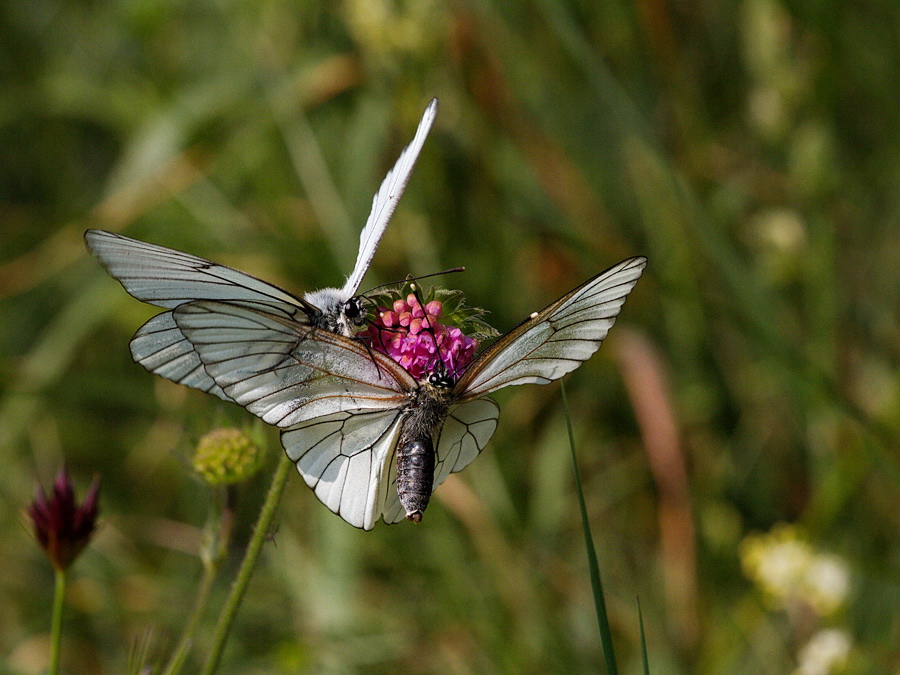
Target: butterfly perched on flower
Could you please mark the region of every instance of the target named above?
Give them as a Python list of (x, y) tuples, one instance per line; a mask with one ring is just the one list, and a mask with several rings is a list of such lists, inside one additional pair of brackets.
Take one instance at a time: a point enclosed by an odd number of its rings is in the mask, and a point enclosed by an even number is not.
[[(305, 294), (302, 298), (240, 271), (185, 253), (100, 230), (88, 230), (85, 234), (86, 247), (134, 298), (171, 310), (187, 302), (206, 300), (230, 303), (247, 303), (300, 325), (350, 336), (365, 323), (366, 313), (357, 292), (390, 219), (409, 180), (413, 168), (437, 114), (437, 99), (433, 99), (427, 107), (411, 143), (403, 150), (374, 197), (370, 214), (360, 236), (360, 246), (354, 268), (342, 288), (327, 288)], [(227, 401), (233, 401), (206, 372), (190, 340), (186, 339), (175, 322), (172, 311), (167, 311), (153, 317), (138, 330), (130, 344), (133, 359), (150, 371), (173, 381), (214, 394)]]
[(187, 302), (172, 310), (177, 327), (194, 348), (206, 373), (230, 399), (280, 429), (283, 447), (319, 500), (350, 524), (368, 531), (381, 518), (389, 524), (406, 518), (419, 522), (433, 490), (451, 473), (462, 470), (481, 452), (497, 427), (500, 407), (487, 395), (509, 385), (546, 384), (575, 369), (600, 347), (628, 295), (647, 265), (645, 257), (631, 258), (592, 278), (528, 318), (475, 356), (472, 343), (439, 322), (441, 308), (416, 305), (414, 296), (393, 310), (383, 309), (366, 331), (368, 339), (352, 339), (313, 327), (256, 303)]

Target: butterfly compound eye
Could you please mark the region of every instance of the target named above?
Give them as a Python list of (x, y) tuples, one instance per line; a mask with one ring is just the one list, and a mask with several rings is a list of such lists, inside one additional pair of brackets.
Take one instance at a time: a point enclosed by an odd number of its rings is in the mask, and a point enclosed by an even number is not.
[(347, 301), (344, 306), (344, 315), (355, 325), (362, 325), (365, 321), (365, 316), (361, 299), (357, 297), (354, 297)]

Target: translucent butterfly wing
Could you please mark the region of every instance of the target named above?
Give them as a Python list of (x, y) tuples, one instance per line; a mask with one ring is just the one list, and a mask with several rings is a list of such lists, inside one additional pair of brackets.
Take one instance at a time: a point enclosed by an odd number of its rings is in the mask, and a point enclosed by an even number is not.
[(624, 261), (589, 280), (501, 337), (475, 360), (453, 388), (462, 401), (474, 399), (507, 386), (531, 383), (544, 384), (561, 377), (577, 367), (597, 350), (613, 324), (627, 296), (641, 275), (646, 264), (646, 258), (636, 257)]
[(409, 180), (413, 168), (437, 114), (438, 101), (434, 98), (426, 109), (412, 141), (402, 152), (394, 166), (386, 176), (374, 197), (370, 214), (360, 236), (360, 245), (354, 269), (348, 278), (341, 292), (347, 297), (355, 295), (369, 266), (390, 219)]
[[(302, 322), (317, 310), (306, 302), (279, 288), (232, 268), (172, 249), (147, 243), (106, 231), (89, 230), (84, 234), (87, 247), (111, 275), (118, 280), (129, 294), (138, 299), (162, 307), (171, 308), (193, 300), (247, 301), (262, 304), (272, 311)], [(231, 400), (204, 371), (199, 357), (177, 327), (171, 314), (166, 312), (151, 319), (140, 328), (130, 343), (133, 359), (149, 371), (171, 380), (215, 395), (227, 401)]]
[(353, 526), (367, 530), (371, 530), (385, 510), (391, 488), (390, 473), (402, 424), (400, 411), (345, 411), (313, 419), (282, 432), (282, 444), (307, 484), (327, 507)]
[(84, 234), (87, 247), (99, 260), (108, 273), (119, 281), (128, 293), (139, 300), (170, 309), (193, 300), (246, 301), (264, 305), (272, 312), (299, 319), (315, 309), (305, 301), (275, 286), (250, 275), (196, 256), (129, 238), (118, 234), (99, 230), (89, 230)]
[(461, 471), (473, 461), (483, 449), (497, 428), (500, 410), (496, 402), (488, 398), (482, 398), (469, 401), (453, 408), (450, 412), (440, 432), (439, 440), (436, 445), (436, 462), (433, 488), (435, 489), (444, 482), (449, 474)]
[(171, 311), (167, 311), (153, 317), (140, 328), (130, 342), (130, 347), (134, 360), (151, 372), (173, 381), (217, 396), (227, 401), (233, 402), (206, 372), (198, 355), (176, 324)]
[(396, 451), (391, 456), (387, 474), (389, 477), (389, 482), (387, 494), (382, 516), (385, 523), (390, 524), (395, 524), (405, 519), (406, 515), (406, 511), (400, 501), (397, 486), (397, 478)]
[(176, 324), (198, 354), (207, 373), (230, 398), (270, 424), (284, 429), (315, 418), (344, 411), (390, 410), (400, 407), (406, 399), (406, 392), (417, 384), (402, 367), (385, 355), (369, 350), (364, 343), (311, 327), (245, 304), (237, 305), (204, 301), (180, 305), (173, 313)]

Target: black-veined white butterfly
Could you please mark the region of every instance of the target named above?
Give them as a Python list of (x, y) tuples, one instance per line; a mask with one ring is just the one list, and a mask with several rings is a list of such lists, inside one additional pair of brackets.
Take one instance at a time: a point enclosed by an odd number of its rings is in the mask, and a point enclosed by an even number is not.
[(380, 517), (391, 524), (405, 517), (418, 522), (432, 492), (450, 473), (462, 470), (480, 453), (496, 428), (500, 409), (487, 395), (506, 386), (531, 383), (546, 384), (575, 369), (598, 349), (647, 263), (645, 257), (631, 258), (592, 278), (526, 320), (491, 344), (457, 378), (437, 363), (424, 378), (417, 379), (387, 355), (377, 352), (364, 342), (317, 329), (264, 305), (198, 301), (179, 305), (172, 313), (178, 328), (195, 349), (207, 374), (230, 398), (269, 423), (282, 429), (282, 444), (306, 482), (325, 505), (355, 527), (371, 529)]
[[(135, 298), (170, 310), (189, 301), (208, 300), (230, 303), (252, 302), (257, 307), (295, 323), (349, 336), (365, 322), (366, 316), (361, 300), (356, 294), (405, 187), (437, 113), (437, 99), (433, 99), (426, 109), (411, 143), (403, 150), (394, 166), (388, 173), (374, 197), (370, 214), (360, 236), (360, 245), (355, 266), (342, 288), (327, 288), (305, 294), (302, 298), (240, 271), (188, 254), (99, 230), (88, 230), (85, 234), (86, 245), (109, 273)], [(130, 344), (133, 359), (150, 371), (173, 381), (214, 394), (227, 401), (232, 400), (205, 371), (190, 341), (186, 339), (176, 324), (171, 310), (153, 317), (138, 330)]]

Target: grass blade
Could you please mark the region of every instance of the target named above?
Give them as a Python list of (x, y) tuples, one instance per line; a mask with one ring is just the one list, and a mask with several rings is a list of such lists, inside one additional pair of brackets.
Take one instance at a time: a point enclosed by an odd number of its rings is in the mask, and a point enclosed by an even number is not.
[(649, 662), (647, 651), (644, 627), (640, 599), (638, 596), (637, 603), (640, 631), (640, 641), (642, 658), (643, 670), (644, 675), (650, 675)]
[(577, 492), (582, 521), (585, 544), (589, 566), (590, 578), (597, 616), (600, 636), (607, 672), (611, 675), (617, 675), (617, 670), (611, 634), (606, 609), (600, 572), (589, 524), (579, 471), (576, 458), (574, 437), (571, 422), (564, 383), (561, 383), (561, 387), (563, 406), (569, 439)]

